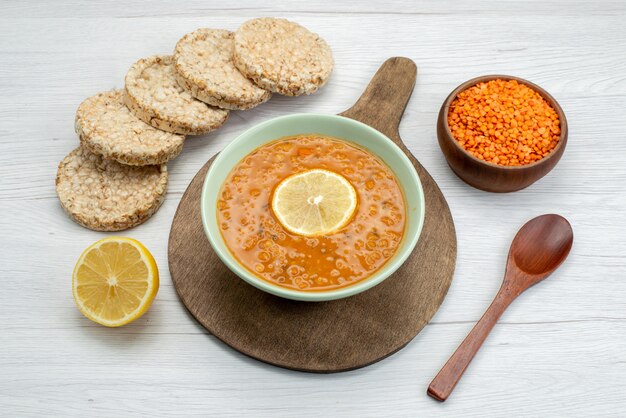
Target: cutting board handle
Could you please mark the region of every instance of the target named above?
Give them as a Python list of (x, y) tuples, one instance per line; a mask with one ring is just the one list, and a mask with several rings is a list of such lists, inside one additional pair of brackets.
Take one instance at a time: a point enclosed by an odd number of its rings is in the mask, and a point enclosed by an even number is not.
[(399, 124), (416, 82), (417, 68), (415, 64), (411, 59), (403, 57), (392, 57), (385, 61), (374, 76), (361, 96), (352, 107), (339, 115), (357, 120), (373, 127), (400, 145), (401, 141), (398, 130)]

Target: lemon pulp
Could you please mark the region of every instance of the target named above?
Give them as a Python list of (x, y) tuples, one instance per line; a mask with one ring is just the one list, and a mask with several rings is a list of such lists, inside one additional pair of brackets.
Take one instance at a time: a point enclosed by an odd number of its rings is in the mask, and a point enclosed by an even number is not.
[(159, 288), (159, 277), (156, 262), (148, 250), (138, 241), (130, 238), (118, 237), (109, 237), (98, 241), (91, 245), (82, 253), (75, 267), (73, 274), (73, 295), (79, 309), (85, 316), (93, 321), (106, 326), (115, 327), (127, 324), (138, 318), (148, 310)]
[(290, 232), (305, 236), (327, 235), (335, 232), (347, 224), (353, 216), (357, 206), (357, 195), (355, 189), (345, 177), (332, 171), (321, 169), (313, 169), (289, 176), (279, 183), (273, 194), (271, 204), (272, 209), (279, 222)]

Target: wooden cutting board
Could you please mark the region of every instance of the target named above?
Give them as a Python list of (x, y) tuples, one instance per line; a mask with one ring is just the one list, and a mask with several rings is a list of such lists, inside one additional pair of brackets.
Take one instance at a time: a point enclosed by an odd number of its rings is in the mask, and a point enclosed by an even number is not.
[(366, 123), (387, 135), (408, 155), (417, 170), (424, 189), (426, 206), (424, 227), (416, 248), (401, 268), (381, 284), (361, 294), (337, 301), (317, 303), (291, 301), (264, 293), (240, 279), (223, 265), (212, 249), (204, 233), (200, 213), (200, 199), (203, 180), (212, 160), (208, 161), (196, 175), (183, 195), (173, 221), (169, 239), (169, 267), (174, 285), (182, 302), (199, 323), (223, 342), (246, 355), (271, 364), (295, 370), (326, 373), (351, 370), (377, 362), (402, 348), (417, 335), (441, 305), (452, 280), (456, 258), (456, 234), (448, 206), (437, 184), (404, 145), (399, 135), (398, 126), (415, 84), (417, 67), (410, 59), (397, 57), (388, 60), (382, 65), (356, 104), (341, 115)]

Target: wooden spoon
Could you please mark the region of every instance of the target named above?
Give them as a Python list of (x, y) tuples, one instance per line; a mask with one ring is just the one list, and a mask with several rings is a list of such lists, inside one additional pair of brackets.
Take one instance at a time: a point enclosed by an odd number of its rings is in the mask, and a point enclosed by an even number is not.
[(500, 289), (489, 307), (485, 313), (431, 383), (427, 392), (430, 396), (440, 401), (445, 401), (453, 390), (476, 353), (499, 318), (512, 301), (525, 290), (549, 276), (554, 271), (558, 268), (569, 254), (573, 241), (573, 232), (571, 226), (567, 220), (561, 216), (553, 214), (547, 214), (535, 218), (529, 221), (519, 230), (510, 247), (504, 279)]

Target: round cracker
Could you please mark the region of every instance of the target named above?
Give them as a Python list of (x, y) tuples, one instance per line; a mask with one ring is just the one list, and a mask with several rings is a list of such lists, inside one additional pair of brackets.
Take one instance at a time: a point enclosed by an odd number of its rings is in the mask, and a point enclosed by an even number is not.
[(124, 104), (124, 90), (113, 90), (106, 92), (100, 93), (85, 100), (79, 106), (76, 114), (75, 127), (83, 146), (93, 153), (112, 159), (124, 164), (141, 166), (162, 164), (175, 157), (181, 152), (185, 137), (157, 129), (147, 124), (133, 115)]
[(298, 24), (285, 19), (269, 18), (260, 18), (250, 20), (241, 25), (234, 35), (235, 45), (233, 60), (239, 71), (262, 88), (288, 96), (296, 96), (313, 93), (326, 83), (333, 69), (333, 61), (331, 49), (322, 38)]
[(151, 217), (161, 205), (165, 197), (168, 180), (168, 173), (165, 165), (141, 166), (141, 167), (125, 165), (92, 153), (82, 146), (73, 151), (62, 160), (58, 168), (56, 180), (56, 190), (63, 208), (75, 222), (87, 228), (99, 231), (119, 231), (139, 225)]
[(241, 74), (232, 61), (234, 46), (234, 33), (226, 30), (218, 30), (202, 28), (188, 34), (179, 40), (174, 51), (174, 60), (178, 83), (196, 98), (211, 105), (226, 109), (235, 109), (244, 110), (252, 108), (267, 101), (271, 96), (270, 92), (259, 87)]
[(125, 103), (135, 116), (157, 128), (165, 131), (181, 134), (196, 135), (205, 134), (218, 128), (227, 120), (229, 111), (209, 106), (205, 103), (193, 98), (190, 93), (183, 89), (177, 82), (172, 56), (154, 56), (137, 61), (129, 70), (125, 79)]

